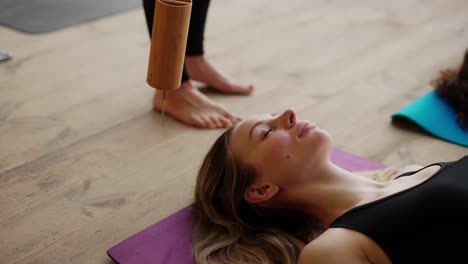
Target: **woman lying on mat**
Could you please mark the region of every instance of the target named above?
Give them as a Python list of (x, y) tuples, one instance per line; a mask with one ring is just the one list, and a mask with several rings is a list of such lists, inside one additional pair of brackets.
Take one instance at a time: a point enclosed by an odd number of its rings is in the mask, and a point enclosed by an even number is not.
[(204, 160), (197, 178), (195, 195), (193, 240), (195, 260), (199, 263), (394, 263), (404, 262), (421, 263), (438, 260), (445, 264), (451, 260), (462, 260), (468, 264), (468, 253), (464, 241), (468, 235), (468, 155), (456, 161), (433, 163), (402, 174), (389, 175), (380, 181), (344, 170), (330, 162), (330, 155), (333, 148), (329, 134), (314, 124), (304, 120), (298, 120), (294, 110), (288, 110), (279, 115), (267, 115), (243, 121), (230, 128), (218, 138)]

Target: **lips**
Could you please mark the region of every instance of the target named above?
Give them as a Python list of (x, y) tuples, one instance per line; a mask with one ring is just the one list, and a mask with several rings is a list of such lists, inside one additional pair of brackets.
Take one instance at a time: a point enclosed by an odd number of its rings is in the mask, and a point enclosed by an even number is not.
[(303, 121), (305, 122), (300, 122), (297, 126), (297, 130), (298, 138), (301, 138), (305, 131), (309, 128), (313, 127), (311, 123), (307, 122)]

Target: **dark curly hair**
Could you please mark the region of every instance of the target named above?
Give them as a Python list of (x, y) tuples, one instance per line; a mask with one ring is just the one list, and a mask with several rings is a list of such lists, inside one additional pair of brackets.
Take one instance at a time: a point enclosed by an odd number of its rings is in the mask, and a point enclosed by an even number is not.
[(434, 80), (430, 83), (435, 87), (435, 93), (447, 102), (454, 108), (457, 113), (457, 121), (460, 126), (464, 129), (468, 129), (468, 48), (465, 53), (463, 62), (461, 66), (458, 70), (448, 69), (441, 71), (439, 76)]

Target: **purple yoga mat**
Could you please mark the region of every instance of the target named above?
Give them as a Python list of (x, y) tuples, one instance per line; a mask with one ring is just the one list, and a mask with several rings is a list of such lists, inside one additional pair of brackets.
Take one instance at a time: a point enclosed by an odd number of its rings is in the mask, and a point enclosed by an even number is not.
[[(108, 256), (113, 259), (116, 263), (123, 264), (157, 264), (161, 263), (168, 264), (190, 264), (195, 263), (192, 256), (191, 244), (189, 231), (190, 229), (190, 205), (182, 209), (135, 234), (114, 246), (107, 251)], [(337, 165), (349, 171), (358, 171), (380, 169), (385, 168), (385, 165), (375, 161), (366, 159), (340, 150), (335, 149), (332, 154), (332, 161)]]

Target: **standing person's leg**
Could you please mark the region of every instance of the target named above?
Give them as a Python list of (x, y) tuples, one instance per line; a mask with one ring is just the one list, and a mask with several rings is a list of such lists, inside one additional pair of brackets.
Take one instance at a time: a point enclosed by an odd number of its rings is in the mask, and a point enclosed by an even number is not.
[[(239, 119), (230, 113), (221, 105), (211, 100), (195, 88), (192, 84), (186, 71), (184, 69), (181, 87), (173, 91), (166, 91), (167, 101), (166, 109), (167, 114), (180, 121), (187, 124), (203, 128), (229, 127)], [(151, 37), (155, 7), (155, 0), (143, 0), (143, 4), (148, 28)], [(153, 106), (155, 110), (161, 111), (162, 107), (162, 91), (156, 90), (153, 99)], [(191, 21), (196, 20), (199, 14), (192, 12), (191, 17)], [(194, 2), (201, 2), (206, 0), (194, 0)]]
[[(143, 6), (148, 30), (151, 40), (152, 34), (152, 30), (154, 17), (155, 9), (155, 1), (157, 0), (143, 0)], [(182, 82), (188, 81), (190, 79), (184, 64), (182, 76)], [(193, 41), (190, 42), (194, 43), (198, 43), (199, 42)], [(190, 22), (192, 25), (192, 20)], [(203, 48), (201, 48), (202, 50), (203, 52)]]
[(203, 46), (206, 20), (210, 2), (210, 0), (193, 0), (192, 5), (192, 13), (189, 30), (187, 45), (185, 64), (185, 68), (191, 79), (202, 82), (213, 88), (225, 93), (242, 94), (250, 94), (253, 90), (253, 85), (245, 86), (234, 83), (228, 80), (213, 67), (206, 59), (204, 55), (204, 44)]

